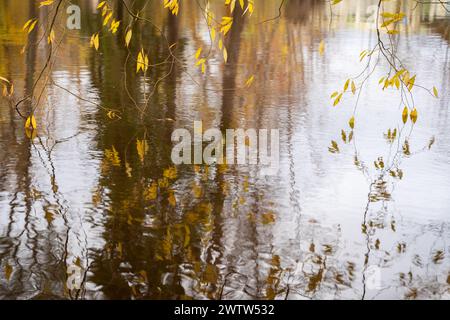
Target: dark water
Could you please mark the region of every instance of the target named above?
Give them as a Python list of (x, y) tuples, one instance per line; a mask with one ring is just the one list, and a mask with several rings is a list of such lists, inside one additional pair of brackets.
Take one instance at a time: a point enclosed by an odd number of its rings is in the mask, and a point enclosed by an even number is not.
[[(409, 139), (410, 152), (399, 152), (398, 163), (403, 173), (402, 179), (380, 176), (373, 163), (379, 156), (393, 160), (397, 146), (386, 142), (383, 133), (401, 123), (398, 92), (381, 91), (377, 83), (383, 69), (376, 71), (361, 94), (354, 139), (349, 145), (339, 141), (340, 153), (329, 153), (330, 141), (338, 139), (352, 114), (354, 100), (348, 98), (332, 109), (329, 97), (347, 78), (361, 72), (358, 54), (376, 43), (368, 7), (374, 1), (359, 1), (357, 6), (343, 4), (337, 8), (330, 29), (329, 8), (320, 1), (287, 1), (281, 19), (259, 23), (278, 14), (277, 1), (257, 1), (253, 17), (237, 18), (226, 44), (230, 56), (225, 66), (220, 53), (212, 53), (204, 76), (195, 65), (195, 51), (201, 46), (208, 49), (210, 39), (201, 11), (193, 1), (185, 4), (176, 19), (157, 1), (150, 2), (143, 11), (161, 30), (147, 26), (134, 30), (133, 39), (140, 39), (152, 63), (146, 78), (135, 73), (134, 59), (141, 46), (132, 41), (130, 57), (123, 44), (123, 35), (102, 37), (99, 52), (89, 47), (90, 36), (101, 28), (101, 20), (95, 9), (98, 1), (80, 1), (83, 28), (78, 31), (64, 30), (64, 23), (55, 28), (57, 38), (66, 37), (56, 55), (42, 100), (22, 103), (22, 112), (36, 105), (37, 137), (27, 138), (23, 120), (4, 98), (0, 103), (0, 299), (57, 298), (118, 299), (309, 299), (450, 298), (450, 200), (449, 19), (438, 6), (418, 8), (404, 27), (398, 47), (406, 65), (414, 71), (425, 88), (439, 87), (440, 100), (420, 90), (414, 94), (419, 117)], [(191, 128), (194, 120), (202, 120), (205, 128), (280, 128), (280, 172), (274, 176), (261, 176), (259, 166), (189, 165), (173, 166), (171, 159), (171, 134), (175, 128)], [(21, 28), (29, 18), (46, 15), (26, 1), (5, 0), (0, 2), (0, 75), (14, 81), (16, 99), (30, 93), (50, 50), (44, 41), (20, 54), (28, 38)], [(82, 291), (73, 292), (67, 286), (67, 271), (75, 265), (83, 271)], [(178, 43), (174, 49), (178, 62), (167, 61), (168, 43)], [(375, 287), (368, 282), (374, 269), (380, 281)], [(244, 85), (250, 74), (256, 78), (250, 89)], [(30, 35), (30, 42), (38, 42), (42, 31)], [(126, 10), (117, 6), (117, 12), (127, 22)], [(324, 56), (318, 54), (321, 40), (326, 43)], [(142, 8), (146, 1), (135, 1), (133, 8)], [(219, 12), (223, 9), (221, 0), (212, 6)], [(433, 135), (436, 143), (427, 148)]]

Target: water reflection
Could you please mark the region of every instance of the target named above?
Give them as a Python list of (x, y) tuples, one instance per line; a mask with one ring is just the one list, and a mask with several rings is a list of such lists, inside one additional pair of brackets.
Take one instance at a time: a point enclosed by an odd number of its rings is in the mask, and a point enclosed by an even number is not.
[[(22, 120), (5, 99), (0, 102), (0, 162), (0, 298), (193, 299), (300, 299), (448, 298), (450, 183), (445, 175), (450, 165), (448, 130), (448, 42), (445, 12), (431, 11), (425, 5), (411, 21), (405, 40), (399, 44), (399, 52), (415, 51), (415, 60), (407, 61), (428, 87), (440, 87), (440, 101), (419, 93), (416, 102), (422, 114), (399, 165), (403, 175), (380, 178), (371, 163), (382, 155), (386, 160), (393, 151), (383, 135), (399, 121), (395, 95), (379, 94), (376, 75), (361, 96), (362, 106), (355, 146), (342, 147), (339, 154), (328, 153), (329, 141), (340, 135), (351, 114), (351, 101), (331, 110), (328, 97), (347, 76), (359, 73), (358, 54), (374, 41), (370, 26), (370, 1), (358, 1), (358, 6), (340, 6), (330, 27), (329, 8), (320, 1), (290, 1), (284, 6), (282, 18), (259, 24), (278, 13), (275, 1), (263, 1), (250, 19), (237, 8), (227, 44), (229, 59), (225, 66), (218, 55), (210, 60), (205, 76), (200, 75), (193, 56), (198, 47), (208, 48), (209, 36), (196, 3), (186, 3), (179, 17), (174, 17), (157, 2), (137, 1), (129, 8), (143, 10), (162, 30), (135, 25), (133, 37), (142, 39), (153, 66), (146, 78), (133, 72), (136, 63), (118, 37), (104, 37), (98, 54), (88, 46), (90, 35), (98, 30), (100, 22), (94, 1), (82, 1), (82, 30), (66, 32), (64, 50), (60, 52), (36, 116), (39, 123), (38, 136), (32, 141), (25, 136)], [(281, 128), (281, 168), (278, 176), (266, 177), (254, 166), (172, 166), (170, 137), (174, 128), (188, 127), (201, 118), (206, 128)], [(17, 96), (28, 95), (49, 51), (46, 45), (29, 47), (23, 55), (19, 54), (26, 41), (20, 30), (24, 22), (38, 13), (31, 2), (3, 1), (0, 5), (0, 74), (14, 80)], [(67, 288), (67, 268), (75, 264), (83, 270), (82, 290), (74, 292)], [(370, 282), (372, 266), (379, 268), (381, 282), (375, 289)], [(118, 1), (115, 11), (127, 21), (126, 8)], [(327, 39), (326, 56), (318, 54), (320, 39)], [(168, 57), (168, 44), (178, 43), (171, 50), (182, 65)], [(257, 80), (251, 88), (242, 90), (250, 74)], [(20, 110), (29, 110), (35, 101), (25, 101)], [(437, 140), (430, 150), (426, 147), (433, 134)]]

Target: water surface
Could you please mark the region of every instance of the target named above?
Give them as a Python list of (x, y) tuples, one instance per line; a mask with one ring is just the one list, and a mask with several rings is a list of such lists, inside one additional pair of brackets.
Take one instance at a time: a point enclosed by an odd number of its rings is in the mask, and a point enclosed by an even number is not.
[[(381, 156), (388, 162), (397, 152), (397, 145), (388, 143), (382, 133), (401, 124), (398, 92), (380, 89), (378, 79), (383, 76), (383, 61), (362, 90), (353, 141), (346, 144), (338, 140), (340, 153), (329, 153), (330, 140), (340, 139), (342, 128), (349, 134), (348, 121), (352, 114), (354, 101), (350, 96), (333, 109), (330, 94), (363, 69), (358, 53), (374, 45), (376, 40), (368, 8), (376, 1), (358, 1), (358, 6), (343, 3), (337, 8), (330, 27), (329, 8), (320, 1), (288, 0), (280, 19), (259, 23), (278, 14), (276, 1), (258, 1), (253, 17), (237, 19), (228, 42), (229, 60), (225, 66), (219, 52), (213, 53), (204, 76), (196, 68), (194, 54), (200, 46), (208, 49), (210, 38), (199, 8), (194, 2), (187, 2), (176, 19), (158, 1), (150, 2), (144, 12), (164, 33), (148, 27), (135, 31), (134, 37), (140, 37), (152, 63), (163, 62), (168, 53), (166, 39), (175, 44), (179, 64), (163, 63), (150, 69), (147, 79), (135, 74), (133, 62), (121, 39), (109, 36), (102, 38), (99, 53), (89, 47), (90, 36), (102, 26), (95, 1), (78, 1), (82, 9), (82, 28), (78, 32), (56, 28), (58, 37), (65, 33), (63, 48), (58, 51), (45, 92), (37, 110), (38, 135), (30, 140), (23, 129), (24, 121), (4, 98), (0, 103), (0, 299), (61, 298), (112, 299), (407, 299), (449, 298), (450, 266), (450, 195), (449, 50), (448, 15), (436, 6), (420, 7), (408, 17), (398, 44), (398, 52), (425, 88), (439, 87), (439, 100), (418, 89), (414, 97), (420, 116), (409, 138), (410, 154), (399, 151), (402, 179), (385, 176), (382, 180), (372, 162)], [(262, 175), (258, 166), (183, 165), (174, 167), (171, 161), (171, 134), (175, 128), (191, 128), (194, 120), (202, 120), (205, 128), (272, 128), (280, 130), (280, 172), (274, 176)], [(46, 14), (26, 1), (3, 0), (0, 4), (0, 75), (13, 80), (17, 98), (30, 93), (50, 49), (43, 43), (20, 53), (28, 38), (21, 29), (28, 18)], [(82, 291), (75, 294), (67, 289), (67, 269), (75, 264), (84, 270)], [(380, 284), (367, 283), (373, 271), (379, 272)], [(250, 75), (255, 75), (255, 83), (248, 89), (244, 84)], [(29, 110), (37, 101), (27, 101), (20, 109)], [(326, 53), (319, 55), (319, 44), (324, 39)], [(134, 8), (142, 7), (146, 1), (135, 1)], [(42, 31), (28, 39), (36, 43)], [(140, 111), (147, 98), (148, 103), (143, 116)], [(118, 115), (111, 120), (111, 109)], [(158, 78), (156, 90), (149, 95)], [(428, 149), (430, 138), (436, 142)], [(224, 10), (219, 3), (215, 10)]]

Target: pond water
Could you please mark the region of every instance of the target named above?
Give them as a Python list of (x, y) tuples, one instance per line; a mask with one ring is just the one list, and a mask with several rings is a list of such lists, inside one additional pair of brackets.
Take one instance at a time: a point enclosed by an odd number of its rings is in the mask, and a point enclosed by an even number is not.
[[(331, 23), (329, 6), (320, 1), (287, 0), (278, 19), (278, 1), (257, 1), (252, 17), (237, 17), (227, 40), (228, 63), (214, 45), (204, 75), (195, 64), (195, 50), (210, 47), (210, 36), (197, 2), (185, 3), (176, 18), (158, 1), (128, 2), (131, 8), (139, 8), (159, 28), (143, 25), (135, 28), (133, 38), (141, 41), (152, 65), (145, 78), (135, 72), (135, 57), (141, 46), (132, 42), (129, 55), (123, 44), (123, 34), (116, 37), (104, 33), (98, 52), (89, 46), (90, 36), (102, 27), (96, 1), (77, 1), (81, 8), (81, 30), (65, 30), (63, 22), (54, 27), (57, 38), (65, 37), (51, 60), (51, 69), (44, 88), (42, 79), (36, 89), (43, 97), (25, 101), (19, 108), (25, 114), (36, 107), (37, 131), (31, 140), (24, 130), (24, 121), (6, 98), (0, 101), (0, 299), (391, 299), (450, 299), (450, 152), (449, 17), (440, 6), (419, 6), (414, 12), (404, 3), (407, 24), (401, 26), (397, 53), (422, 87), (439, 89), (439, 100), (420, 88), (412, 90), (419, 117), (412, 131), (410, 122), (400, 133), (400, 142), (389, 143), (384, 135), (390, 129), (403, 127), (399, 92), (392, 89), (381, 90), (378, 80), (387, 73), (388, 65), (382, 60), (361, 91), (352, 142), (342, 142), (341, 129), (349, 136), (348, 120), (352, 115), (356, 97), (347, 94), (335, 108), (329, 95), (364, 70), (364, 62), (359, 62), (359, 53), (377, 44), (371, 13), (375, 1), (359, 1), (336, 6)], [(191, 129), (195, 120), (202, 120), (205, 128), (249, 128), (280, 129), (280, 167), (277, 175), (263, 175), (258, 165), (173, 165), (171, 134), (177, 128)], [(16, 101), (31, 92), (50, 51), (45, 39), (21, 52), (28, 39), (21, 26), (33, 16), (44, 20), (50, 8), (37, 9), (33, 1), (6, 0), (0, 2), (0, 75), (13, 81)], [(402, 178), (381, 174), (373, 164), (379, 157), (401, 169)], [(74, 268), (82, 271), (81, 291), (71, 291), (67, 272)], [(118, 16), (129, 22), (126, 9), (114, 2)], [(214, 12), (226, 12), (221, 1), (211, 1)], [(30, 34), (28, 41), (39, 42), (43, 28)], [(171, 43), (178, 62), (171, 63), (167, 43)], [(329, 152), (332, 139), (338, 142), (340, 152)], [(244, 84), (252, 74), (255, 80), (251, 87)], [(401, 145), (408, 136), (408, 151)], [(324, 54), (318, 50), (323, 40)]]

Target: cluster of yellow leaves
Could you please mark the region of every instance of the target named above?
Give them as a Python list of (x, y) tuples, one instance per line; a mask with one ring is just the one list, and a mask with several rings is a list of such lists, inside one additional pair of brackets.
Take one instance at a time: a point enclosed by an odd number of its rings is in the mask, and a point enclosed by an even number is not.
[(393, 23), (399, 22), (400, 21), (405, 17), (405, 13), (401, 12), (399, 13), (395, 13), (383, 12), (381, 15), (384, 19), (382, 24), (381, 27), (382, 28), (386, 27)]
[(147, 71), (149, 64), (149, 60), (147, 55), (145, 54), (144, 49), (140, 49), (142, 50), (138, 53), (137, 61), (137, 65), (136, 72), (137, 74), (141, 69), (144, 73)]
[(105, 156), (106, 160), (112, 164), (114, 166), (119, 167), (121, 163), (121, 161), (118, 153), (114, 146), (112, 146), (111, 149), (105, 149)]
[(177, 178), (177, 171), (176, 167), (172, 166), (164, 170), (163, 176), (168, 179), (172, 180)]
[[(115, 19), (114, 17), (111, 21), (111, 19), (113, 15), (113, 10), (109, 8), (107, 3), (106, 1), (102, 1), (97, 5), (97, 9), (100, 10), (101, 8), (102, 12), (103, 22), (103, 26), (107, 26), (109, 22), (110, 23), (109, 27), (109, 31), (113, 34), (117, 33), (119, 27), (121, 23), (122, 22)], [(98, 45), (97, 46), (93, 45), (97, 48), (95, 49), (98, 50)], [(91, 40), (91, 47), (92, 45), (92, 38)]]
[(196, 52), (195, 56), (196, 62), (195, 66), (201, 66), (201, 72), (204, 73), (205, 73), (206, 67), (206, 59), (204, 58), (200, 58), (200, 56), (202, 52), (202, 47), (200, 47)]
[(39, 19), (33, 18), (29, 20), (24, 24), (23, 29), (25, 32), (26, 30), (28, 34), (32, 32), (34, 29)]
[(144, 192), (144, 198), (149, 201), (155, 200), (157, 198), (158, 190), (158, 183), (155, 181), (153, 181), (150, 185)]
[(336, 106), (340, 102), (343, 95), (349, 88), (349, 86), (353, 95), (356, 93), (356, 85), (354, 81), (348, 78), (344, 84), (343, 91), (341, 92), (336, 91), (331, 94), (330, 98), (333, 99), (334, 99), (333, 104), (333, 106)]
[(410, 118), (414, 125), (416, 122), (418, 117), (418, 113), (416, 108), (412, 108), (414, 109), (410, 111), (412, 112), (409, 112), (409, 109), (405, 106), (402, 113), (402, 120), (405, 125), (408, 119), (408, 113)]
[(383, 90), (389, 87), (394, 87), (394, 86), (398, 89), (400, 89), (402, 83), (407, 87), (410, 92), (413, 88), (415, 83), (416, 77), (416, 75), (415, 75), (411, 77), (409, 72), (405, 69), (401, 69), (392, 76), (391, 78), (387, 77), (383, 77), (379, 80), (379, 84), (383, 84)]
[(113, 19), (110, 26), (109, 30), (114, 34), (117, 32), (120, 25), (121, 21), (116, 21), (118, 20)]
[[(250, 16), (251, 16), (254, 10), (254, 1), (252, 0), (248, 0), (248, 3), (246, 8), (244, 9), (245, 5), (245, 1), (243, 0), (239, 0), (239, 4), (242, 10), (244, 10), (244, 12), (243, 14), (246, 14), (248, 11)], [(236, 6), (236, 4), (237, 0), (225, 0), (225, 5), (229, 6), (230, 8), (230, 12), (233, 13)]]
[(374, 165), (376, 168), (376, 169), (380, 170), (384, 169), (385, 165), (384, 162), (383, 157), (379, 157), (378, 159), (374, 161)]
[(174, 15), (178, 15), (179, 9), (179, 4), (178, 0), (164, 0), (164, 8), (168, 8), (171, 12)]
[(339, 152), (339, 148), (337, 142), (333, 140), (331, 142), (331, 146), (327, 149), (332, 153), (337, 153)]
[(233, 22), (233, 18), (228, 16), (225, 16), (223, 17), (222, 18), (220, 31), (224, 36), (228, 33), (232, 26)]
[(90, 41), (90, 46), (93, 47), (98, 51), (99, 47), (99, 35), (100, 34), (96, 33), (92, 35)]
[(385, 139), (391, 144), (394, 142), (397, 136), (397, 128), (395, 128), (392, 130), (389, 128), (386, 134), (384, 134)]

